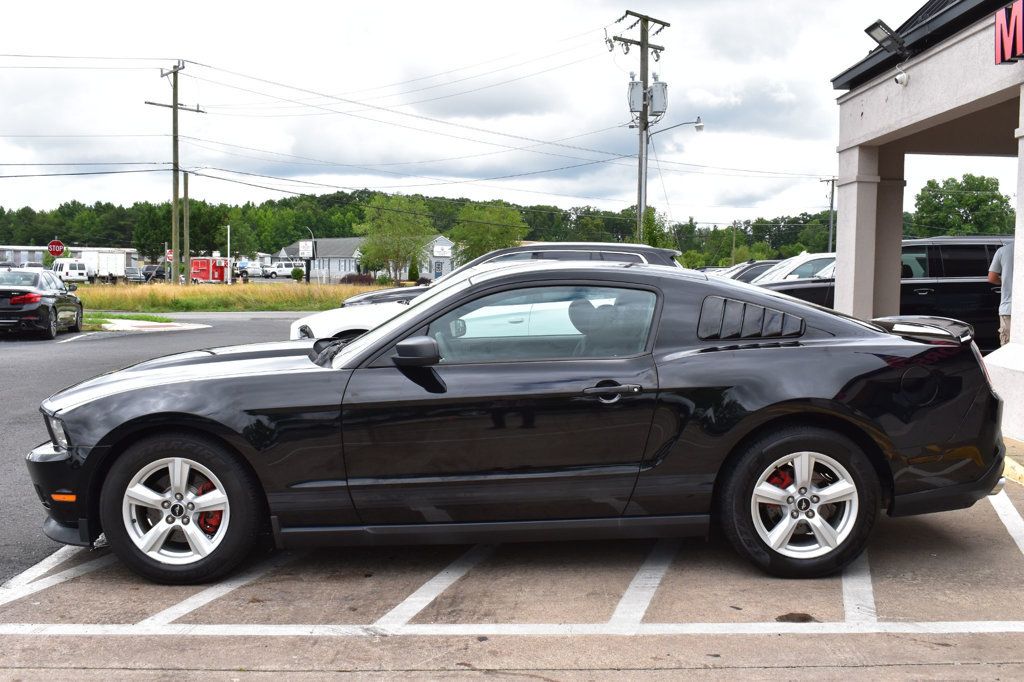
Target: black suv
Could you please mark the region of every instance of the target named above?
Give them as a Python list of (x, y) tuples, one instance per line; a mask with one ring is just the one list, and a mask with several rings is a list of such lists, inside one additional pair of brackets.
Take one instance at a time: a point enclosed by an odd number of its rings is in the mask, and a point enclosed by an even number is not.
[[(996, 249), (1013, 240), (1011, 236), (985, 235), (981, 236), (907, 239), (902, 242), (902, 272), (900, 306), (900, 315), (928, 315), (954, 318), (971, 324), (975, 330), (975, 338), (980, 349), (987, 352), (998, 348), (998, 308), (1000, 300), (1000, 287), (987, 281), (988, 269)], [(827, 277), (765, 284), (767, 288), (827, 307), (834, 306), (834, 278)]]
[[(462, 265), (438, 280), (448, 277), (455, 273), (483, 263), (507, 261), (537, 260), (634, 262), (681, 267), (675, 259), (680, 255), (679, 251), (640, 244), (609, 242), (549, 242), (524, 245), (491, 251)], [(350, 297), (343, 302), (342, 306), (408, 301), (424, 292), (429, 285), (378, 290)]]

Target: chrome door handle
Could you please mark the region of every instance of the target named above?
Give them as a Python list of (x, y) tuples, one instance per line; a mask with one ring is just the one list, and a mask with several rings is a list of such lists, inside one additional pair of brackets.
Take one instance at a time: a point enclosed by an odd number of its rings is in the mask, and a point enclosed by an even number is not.
[(917, 288), (919, 289), (914, 289), (914, 293), (921, 295), (926, 295), (930, 294), (934, 292), (934, 290), (930, 288)]
[(1001, 286), (996, 286), (998, 287), (993, 287), (992, 290), (994, 293), (1001, 294)]

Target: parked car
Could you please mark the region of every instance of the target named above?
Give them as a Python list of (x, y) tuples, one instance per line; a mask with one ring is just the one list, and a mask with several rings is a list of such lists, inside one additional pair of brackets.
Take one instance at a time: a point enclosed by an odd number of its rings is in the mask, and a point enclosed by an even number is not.
[(342, 306), (362, 305), (385, 302), (408, 301), (424, 292), (427, 286), (435, 285), (467, 268), (494, 261), (548, 260), (557, 261), (604, 261), (646, 263), (681, 267), (675, 257), (681, 255), (679, 251), (640, 244), (597, 242), (548, 242), (524, 245), (492, 251), (466, 263), (435, 281), (431, 285), (383, 289), (355, 295), (342, 302)]
[(163, 281), (167, 281), (167, 271), (163, 264), (151, 264), (144, 266), (142, 273), (146, 282)]
[(17, 267), (17, 264), (12, 261), (0, 261), (0, 268), (13, 268)]
[(85, 282), (89, 280), (89, 276), (87, 266), (85, 262), (78, 259), (64, 258), (55, 259), (51, 267), (52, 271), (64, 282)]
[(237, 277), (249, 277), (247, 278), (263, 277), (264, 273), (263, 268), (259, 262), (255, 261), (244, 261), (236, 263)]
[[(999, 428), (1000, 398), (992, 391), (967, 325), (952, 320), (910, 317), (863, 322), (758, 287), (664, 266), (569, 262), (552, 264), (520, 263), (475, 275), (407, 306), (403, 313), (354, 341), (309, 340), (206, 349), (158, 358), (66, 388), (41, 403), (50, 439), (26, 457), (31, 478), (47, 510), (44, 533), (60, 542), (90, 546), (101, 533), (127, 567), (165, 584), (215, 581), (241, 563), (263, 537), (283, 546), (448, 543), (706, 535), (713, 518), (736, 551), (767, 572), (786, 577), (815, 577), (838, 572), (862, 553), (879, 512), (899, 516), (963, 508), (1001, 488), (1004, 450)], [(530, 309), (545, 309), (545, 323), (533, 331)], [(485, 318), (501, 321), (510, 335), (472, 321)]]
[(291, 262), (282, 261), (270, 265), (263, 268), (263, 277), (272, 278), (282, 277), (290, 279), (293, 268), (299, 268), (304, 270), (304, 264)]
[(780, 262), (779, 260), (754, 260), (753, 259), (740, 263), (738, 263), (722, 271), (710, 272), (716, 276), (729, 278), (744, 282), (750, 282), (776, 264)]
[(41, 262), (33, 261), (29, 261), (27, 262), (23, 262), (20, 267), (22, 268), (41, 269), (45, 269), (45, 265)]
[(36, 268), (0, 269), (0, 329), (9, 332), (38, 332), (43, 338), (54, 339), (60, 331), (66, 330), (76, 332), (82, 330), (83, 306), (75, 292), (76, 284), (65, 285), (53, 272)]
[(779, 281), (787, 281), (812, 278), (820, 271), (835, 262), (835, 253), (803, 253), (797, 256), (780, 261), (752, 280), (751, 283), (759, 285)]
[[(966, 322), (972, 326), (977, 344), (985, 353), (998, 348), (998, 309), (1000, 298), (1000, 287), (987, 281), (988, 268), (996, 249), (1012, 240), (1010, 236), (989, 236), (943, 237), (904, 240), (902, 244), (901, 269), (900, 314), (948, 317)], [(834, 306), (834, 264), (811, 279), (770, 283), (765, 285), (773, 290), (827, 307)]]
[(130, 283), (141, 283), (146, 281), (146, 277), (140, 269), (136, 267), (125, 267), (125, 280)]

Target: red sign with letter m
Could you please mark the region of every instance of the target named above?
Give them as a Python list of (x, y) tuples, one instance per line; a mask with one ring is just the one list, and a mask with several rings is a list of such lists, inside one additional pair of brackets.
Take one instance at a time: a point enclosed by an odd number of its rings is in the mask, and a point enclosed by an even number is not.
[(996, 65), (1008, 62), (1014, 62), (1024, 56), (1024, 0), (1016, 0), (1012, 4), (997, 11), (995, 15), (995, 61)]

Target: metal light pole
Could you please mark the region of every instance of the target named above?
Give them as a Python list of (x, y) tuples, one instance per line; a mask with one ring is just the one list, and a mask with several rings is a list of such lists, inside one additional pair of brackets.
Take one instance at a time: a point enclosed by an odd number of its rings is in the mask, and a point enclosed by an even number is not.
[(692, 124), (697, 132), (703, 131), (704, 125), (701, 117), (699, 115), (695, 120), (680, 123), (664, 128), (648, 134), (646, 128), (642, 130), (641, 135), (643, 140), (644, 152), (641, 156), (641, 167), (639, 181), (640, 189), (638, 197), (638, 206), (637, 241), (642, 243), (643, 235), (643, 214), (646, 208), (647, 182), (647, 164), (648, 156), (646, 152), (646, 148), (650, 143), (650, 139), (655, 135), (679, 127)]

